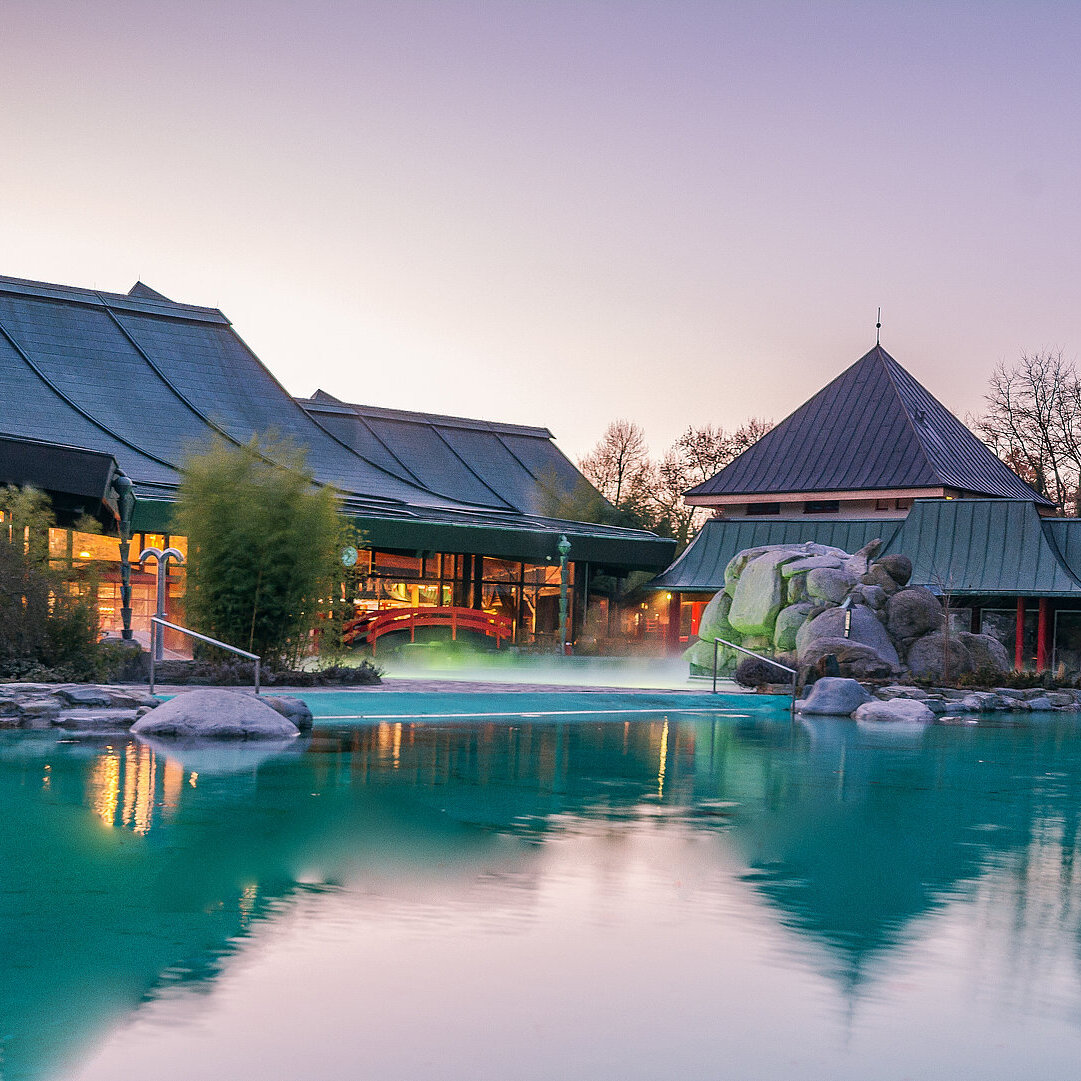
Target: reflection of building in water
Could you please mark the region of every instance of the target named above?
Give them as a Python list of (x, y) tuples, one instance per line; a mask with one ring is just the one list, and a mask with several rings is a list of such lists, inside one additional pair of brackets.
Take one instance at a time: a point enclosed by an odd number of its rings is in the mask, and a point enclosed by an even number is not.
[(96, 758), (87, 776), (86, 788), (88, 805), (106, 826), (127, 829), (139, 834), (146, 834), (158, 820), (168, 820), (178, 809), (185, 769), (175, 761), (157, 756), (150, 748), (131, 741), (122, 747), (108, 745)]

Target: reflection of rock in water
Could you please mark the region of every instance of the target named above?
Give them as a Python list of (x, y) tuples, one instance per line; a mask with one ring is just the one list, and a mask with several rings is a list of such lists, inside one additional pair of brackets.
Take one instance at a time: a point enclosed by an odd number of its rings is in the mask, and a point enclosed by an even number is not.
[(196, 772), (199, 776), (221, 776), (254, 772), (264, 763), (285, 755), (298, 756), (304, 752), (306, 741), (293, 737), (278, 739), (211, 741), (190, 738), (170, 739), (137, 734), (136, 739), (166, 761), (175, 763), (184, 770)]

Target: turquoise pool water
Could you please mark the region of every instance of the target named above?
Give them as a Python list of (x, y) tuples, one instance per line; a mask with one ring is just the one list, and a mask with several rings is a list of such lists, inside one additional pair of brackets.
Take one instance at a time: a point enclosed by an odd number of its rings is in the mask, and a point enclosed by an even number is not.
[[(782, 709), (753, 713), (738, 699), (717, 712), (521, 718), (337, 720), (319, 725), (310, 739), (281, 750), (253, 745), (166, 755), (130, 739), (68, 743), (51, 734), (0, 732), (0, 951), (0, 1078), (14, 1079), (476, 1079), (1075, 1078), (1081, 1056), (1081, 896), (1074, 876), (1081, 805), (1081, 723), (1063, 716), (904, 731), (823, 720), (793, 726)], [(335, 713), (335, 701), (317, 696), (318, 711)]]

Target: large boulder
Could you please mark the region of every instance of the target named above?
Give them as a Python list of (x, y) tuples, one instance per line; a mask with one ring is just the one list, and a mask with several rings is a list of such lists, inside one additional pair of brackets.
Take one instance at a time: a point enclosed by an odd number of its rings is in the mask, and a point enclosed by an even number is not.
[(867, 572), (860, 577), (860, 583), (877, 586), (883, 589), (887, 596), (893, 596), (901, 588), (893, 578), (878, 562), (871, 566)]
[(888, 701), (874, 700), (861, 705), (854, 711), (854, 718), (860, 722), (899, 722), (911, 724), (931, 724), (936, 717), (931, 709), (922, 702), (903, 698), (895, 698)]
[(259, 696), (227, 690), (203, 688), (182, 693), (151, 710), (131, 727), (134, 733), (159, 737), (221, 739), (281, 739), (298, 736), (298, 727), (268, 705)]
[(727, 618), (732, 605), (732, 598), (728, 593), (721, 591), (712, 598), (704, 610), (700, 619), (698, 634), (699, 638), (710, 643), (711, 648), (715, 637), (731, 641), (736, 633)]
[(847, 716), (853, 713), (859, 706), (872, 700), (871, 696), (855, 679), (836, 677), (822, 677), (813, 684), (809, 695), (804, 699), (796, 703), (797, 712), (809, 714)]
[(297, 697), (273, 695), (275, 696), (264, 696), (263, 701), (282, 716), (293, 723), (300, 732), (310, 731), (313, 726), (313, 716), (310, 709), (306, 703)]
[(807, 575), (806, 588), (811, 599), (840, 604), (858, 579), (846, 568), (820, 568), (809, 571)]
[[(847, 611), (851, 614), (848, 641), (866, 646), (875, 651), (890, 668), (897, 668), (900, 662), (897, 652), (882, 624), (869, 607), (857, 604)], [(805, 658), (805, 651), (820, 639), (845, 639), (846, 610), (841, 608), (830, 608), (804, 623), (797, 633), (796, 646), (801, 666), (809, 663)]]
[(904, 589), (894, 594), (889, 600), (887, 607), (887, 624), (890, 634), (899, 639), (915, 638), (940, 629), (944, 623), (944, 617), (939, 599), (929, 590), (923, 587), (914, 587)]
[(776, 617), (786, 599), (786, 592), (778, 570), (781, 565), (793, 558), (795, 553), (789, 547), (766, 552), (747, 563), (739, 577), (732, 594), (732, 603), (728, 616), (730, 624), (742, 634), (751, 636), (772, 635)]
[(884, 679), (896, 674), (897, 666), (891, 663), (870, 646), (842, 638), (819, 638), (799, 653), (799, 667), (804, 671), (811, 669), (817, 670), (824, 659), (832, 657), (836, 660), (838, 675), (858, 679)]
[(973, 660), (959, 636), (955, 634), (947, 635), (937, 631), (920, 638), (910, 646), (905, 660), (913, 675), (937, 681), (953, 680), (963, 674), (973, 671)]
[(997, 639), (990, 635), (961, 632), (957, 636), (970, 655), (974, 670), (978, 672), (1008, 672), (1012, 667), (1012, 662), (1007, 650)]
[(796, 635), (812, 608), (810, 603), (804, 602), (791, 605), (781, 610), (777, 616), (774, 629), (773, 644), (775, 649), (779, 651), (788, 651), (796, 649)]
[(872, 561), (882, 546), (882, 541), (879, 537), (868, 543), (844, 562), (847, 568), (857, 578), (869, 571)]
[(875, 561), (874, 565), (883, 569), (902, 588), (907, 585), (911, 578), (912, 572), (912, 562), (907, 556), (900, 554), (892, 554), (881, 557)]
[(817, 569), (836, 569), (841, 567), (844, 561), (842, 557), (835, 555), (813, 555), (796, 559), (784, 565), (781, 569), (782, 577), (790, 578), (794, 575), (801, 574)]

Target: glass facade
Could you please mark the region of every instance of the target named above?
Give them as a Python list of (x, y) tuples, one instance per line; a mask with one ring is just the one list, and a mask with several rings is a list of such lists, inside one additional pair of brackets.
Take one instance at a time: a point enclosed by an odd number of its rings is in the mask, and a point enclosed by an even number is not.
[[(494, 615), (503, 615), (511, 621), (514, 642), (523, 644), (558, 642), (560, 574), (559, 563), (538, 564), (492, 557), (444, 553), (410, 554), (376, 550), (361, 556), (354, 581), (353, 600), (358, 612), (402, 608), (455, 606), (477, 608)], [(574, 564), (568, 565), (568, 607), (572, 606), (575, 579)]]

